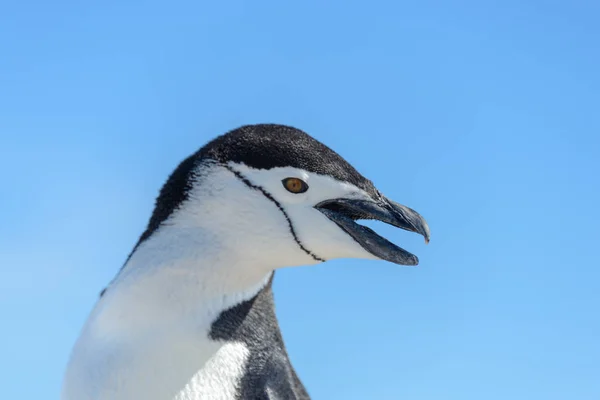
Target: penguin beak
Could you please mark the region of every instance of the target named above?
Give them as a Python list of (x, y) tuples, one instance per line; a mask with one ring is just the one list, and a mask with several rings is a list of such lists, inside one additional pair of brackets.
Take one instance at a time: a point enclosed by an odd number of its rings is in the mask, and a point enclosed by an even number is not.
[(338, 199), (324, 201), (314, 207), (334, 222), (357, 242), (367, 251), (377, 257), (401, 265), (418, 265), (418, 258), (412, 254), (375, 233), (372, 229), (358, 224), (355, 220), (377, 220), (405, 230), (421, 234), (428, 244), (430, 237), (430, 233), (428, 225), (424, 218), (414, 210), (381, 196), (376, 200)]

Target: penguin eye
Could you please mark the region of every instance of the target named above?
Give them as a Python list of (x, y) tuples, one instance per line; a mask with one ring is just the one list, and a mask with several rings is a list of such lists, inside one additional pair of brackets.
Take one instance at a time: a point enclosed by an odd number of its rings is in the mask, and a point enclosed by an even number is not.
[(302, 180), (298, 178), (286, 178), (282, 180), (282, 182), (284, 186), (289, 192), (297, 194), (306, 192), (309, 188), (307, 184)]

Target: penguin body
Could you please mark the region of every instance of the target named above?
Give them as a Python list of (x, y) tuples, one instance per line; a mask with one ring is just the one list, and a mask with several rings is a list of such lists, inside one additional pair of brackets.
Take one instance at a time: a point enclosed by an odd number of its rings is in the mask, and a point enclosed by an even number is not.
[(171, 175), (161, 190), (148, 225), (119, 273), (104, 291), (90, 315), (73, 350), (65, 376), (62, 400), (123, 400), (127, 399), (176, 400), (310, 399), (289, 360), (276, 318), (272, 290), (274, 270), (284, 267), (314, 264), (341, 257), (382, 259), (399, 264), (416, 265), (416, 257), (355, 222), (359, 219), (376, 219), (430, 238), (427, 224), (419, 214), (384, 197), (372, 184), (336, 153), (300, 130), (286, 126), (265, 124), (245, 126), (217, 138), (183, 161)]

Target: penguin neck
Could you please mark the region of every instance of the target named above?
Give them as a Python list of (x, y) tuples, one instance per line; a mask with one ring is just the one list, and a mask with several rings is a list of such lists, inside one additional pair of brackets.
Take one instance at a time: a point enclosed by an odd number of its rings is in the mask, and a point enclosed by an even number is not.
[(240, 256), (238, 252), (226, 245), (227, 241), (202, 228), (188, 227), (164, 226), (138, 246), (108, 292), (114, 292), (116, 296), (123, 295), (130, 300), (139, 299), (144, 303), (135, 305), (137, 312), (141, 307), (156, 312), (167, 307), (169, 314), (179, 308), (186, 310), (185, 314), (190, 315), (191, 310), (197, 310), (208, 317), (213, 316), (243, 301), (254, 297), (269, 281), (274, 268), (265, 267), (253, 259)]
[[(99, 301), (92, 312), (74, 349), (67, 373), (64, 399), (87, 398), (110, 398), (115, 400), (136, 398), (157, 399), (229, 398), (227, 391), (233, 397), (248, 356), (248, 350), (242, 343), (234, 342), (236, 327), (252, 307), (254, 298), (271, 298), (272, 270), (247, 264), (233, 252), (222, 251), (221, 243), (206, 232), (190, 228), (164, 226), (138, 246), (123, 269)], [(222, 323), (225, 313), (236, 318), (234, 324)], [(208, 392), (217, 388), (224, 395), (212, 398)], [(271, 299), (266, 306), (273, 308)]]

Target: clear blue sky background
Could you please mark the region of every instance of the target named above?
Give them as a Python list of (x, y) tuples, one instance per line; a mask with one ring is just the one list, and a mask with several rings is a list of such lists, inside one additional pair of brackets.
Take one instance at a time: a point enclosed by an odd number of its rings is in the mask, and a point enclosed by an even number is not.
[(1, 398), (57, 399), (67, 356), (102, 287), (114, 276), (144, 228), (161, 184), (179, 161), (213, 137), (241, 124), (274, 121), (301, 127), (342, 154), (387, 195), (420, 211), (430, 222), (433, 242), (425, 247), (419, 237), (382, 226), (376, 229), (420, 256), (420, 267), (410, 268), (374, 261), (340, 260), (316, 267), (285, 270), (277, 274), (275, 288), (278, 312), (291, 357), (314, 399), (549, 400), (600, 400), (600, 262), (598, 258), (600, 210), (600, 4), (596, 1), (328, 1), (279, 2), (275, 1), (107, 1), (38, 1), (4, 2), (0, 7), (0, 317)]

